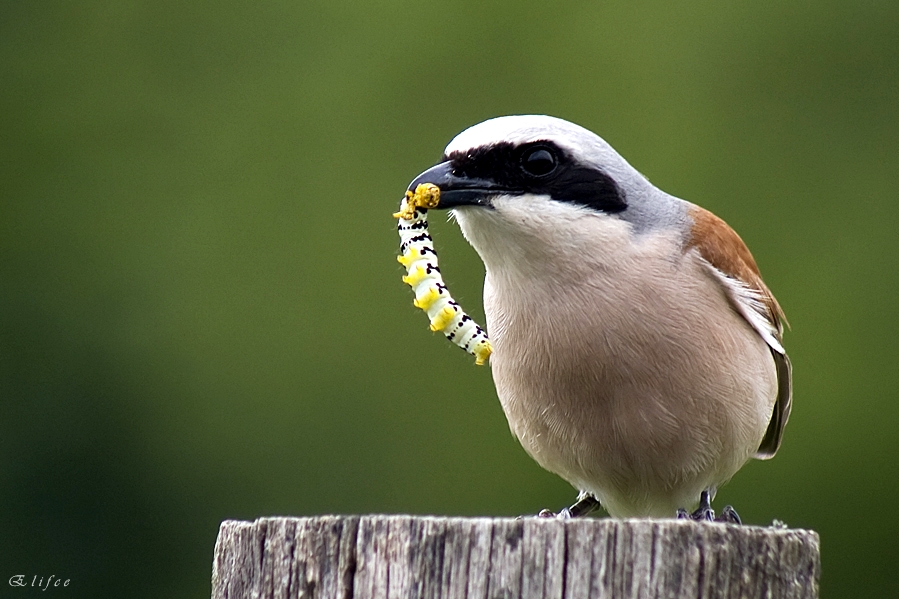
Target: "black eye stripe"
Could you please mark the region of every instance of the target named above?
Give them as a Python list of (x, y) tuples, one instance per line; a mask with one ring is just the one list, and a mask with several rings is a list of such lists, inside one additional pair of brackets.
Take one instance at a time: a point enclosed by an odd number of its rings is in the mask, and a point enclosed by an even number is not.
[[(595, 167), (579, 163), (569, 154), (550, 140), (539, 140), (534, 142), (517, 146), (507, 142), (500, 142), (463, 152), (454, 152), (443, 157), (452, 162), (454, 176), (494, 181), (498, 186), (513, 192), (548, 195), (557, 201), (574, 203), (607, 213), (617, 213), (626, 209), (627, 203), (623, 192), (611, 177)], [(524, 168), (523, 161), (530, 157), (536, 158), (541, 149), (549, 153), (556, 159), (556, 167), (542, 174), (530, 173)]]

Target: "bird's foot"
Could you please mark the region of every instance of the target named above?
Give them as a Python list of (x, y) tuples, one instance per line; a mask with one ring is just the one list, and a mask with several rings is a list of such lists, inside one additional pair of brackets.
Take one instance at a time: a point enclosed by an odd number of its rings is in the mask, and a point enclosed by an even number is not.
[(682, 508), (677, 510), (677, 519), (690, 519), (696, 521), (717, 522), (735, 524), (742, 524), (740, 517), (732, 506), (728, 505), (723, 508), (721, 513), (717, 518), (714, 511), (710, 505), (710, 495), (708, 491), (702, 491), (700, 498), (700, 504), (697, 510), (691, 513)]
[(738, 514), (734, 508), (730, 505), (726, 505), (722, 510), (721, 514), (716, 518), (716, 522), (721, 522), (739, 525), (743, 524)]
[(557, 514), (548, 508), (544, 508), (537, 514), (536, 518), (547, 519), (556, 518), (565, 519), (564, 514), (567, 508), (561, 511)]
[(599, 501), (592, 496), (581, 492), (576, 503), (571, 506), (563, 509), (557, 514), (548, 509), (543, 509), (537, 514), (537, 518), (553, 518), (561, 520), (566, 520), (585, 516), (598, 508), (600, 505)]

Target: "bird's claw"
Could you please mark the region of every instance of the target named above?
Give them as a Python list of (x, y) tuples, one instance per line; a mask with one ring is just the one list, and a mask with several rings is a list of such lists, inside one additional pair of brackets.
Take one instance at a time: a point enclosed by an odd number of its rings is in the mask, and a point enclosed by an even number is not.
[(734, 508), (730, 505), (726, 505), (722, 510), (721, 514), (716, 519), (717, 522), (721, 522), (739, 525), (743, 524), (738, 514)]
[(710, 505), (710, 497), (708, 491), (703, 491), (700, 498), (700, 504), (697, 510), (691, 513), (682, 508), (677, 510), (676, 515), (677, 519), (688, 519), (700, 522), (717, 522), (733, 524), (742, 524), (740, 517), (732, 506), (728, 505), (723, 508), (721, 513), (717, 518), (714, 511)]
[(541, 519), (547, 519), (568, 520), (574, 517), (570, 509), (568, 508), (564, 508), (557, 513), (556, 513), (548, 509), (544, 509), (539, 512), (536, 516), (536, 518)]
[(539, 512), (536, 517), (544, 519), (553, 518), (561, 520), (567, 520), (582, 517), (597, 509), (600, 505), (599, 501), (592, 496), (582, 492), (575, 504), (569, 507), (561, 509), (557, 514), (548, 509), (544, 509)]

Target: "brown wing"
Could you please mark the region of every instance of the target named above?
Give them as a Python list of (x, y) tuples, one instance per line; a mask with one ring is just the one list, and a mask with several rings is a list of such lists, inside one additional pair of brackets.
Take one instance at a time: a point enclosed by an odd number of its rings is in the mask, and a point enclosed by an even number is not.
[(711, 265), (724, 274), (740, 281), (760, 294), (761, 300), (767, 308), (769, 319), (781, 333), (782, 322), (786, 322), (785, 316), (777, 301), (762, 280), (758, 267), (748, 248), (736, 232), (723, 220), (707, 210), (694, 205), (689, 212), (693, 220), (692, 234), (687, 244), (688, 248), (695, 247), (703, 258)]
[(746, 245), (734, 230), (721, 219), (710, 212), (698, 206), (692, 206), (689, 213), (694, 223), (685, 249), (695, 248), (710, 267), (712, 273), (724, 286), (728, 296), (737, 310), (762, 337), (768, 343), (774, 358), (778, 380), (778, 394), (769, 425), (755, 457), (762, 459), (773, 457), (780, 445), (784, 428), (790, 415), (792, 402), (792, 381), (791, 364), (781, 344), (783, 328), (786, 318), (780, 306), (763, 281), (755, 261)]

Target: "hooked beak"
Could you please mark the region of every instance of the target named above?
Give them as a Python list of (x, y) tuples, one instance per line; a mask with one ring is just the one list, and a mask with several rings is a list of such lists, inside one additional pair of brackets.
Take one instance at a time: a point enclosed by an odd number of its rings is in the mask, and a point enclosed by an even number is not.
[(418, 185), (428, 183), (435, 185), (440, 189), (439, 202), (436, 209), (449, 209), (462, 206), (475, 206), (490, 207), (490, 197), (505, 193), (515, 193), (499, 186), (495, 182), (488, 180), (455, 175), (450, 160), (433, 166), (416, 177), (409, 186), (409, 190), (414, 192)]

